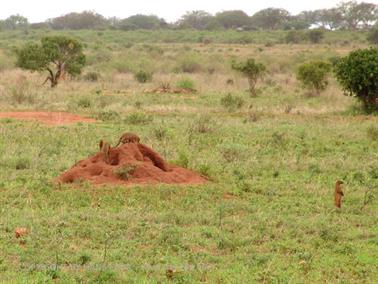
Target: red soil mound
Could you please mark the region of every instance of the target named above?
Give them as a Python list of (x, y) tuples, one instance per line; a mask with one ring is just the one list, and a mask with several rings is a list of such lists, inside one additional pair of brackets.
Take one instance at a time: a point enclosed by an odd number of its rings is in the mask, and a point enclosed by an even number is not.
[(105, 162), (105, 154), (101, 152), (89, 158), (78, 162), (74, 166), (59, 177), (58, 181), (62, 183), (72, 183), (84, 180), (89, 181), (94, 184), (151, 184), (155, 183), (178, 184), (201, 184), (207, 182), (205, 178), (194, 172), (174, 165), (170, 165), (157, 153), (145, 145), (138, 143), (126, 143), (119, 147), (110, 149), (108, 159), (109, 163)]
[(71, 123), (82, 122), (95, 122), (95, 119), (81, 117), (81, 116), (63, 112), (0, 112), (0, 118), (11, 118), (23, 120), (36, 120), (47, 124), (54, 125), (59, 125)]

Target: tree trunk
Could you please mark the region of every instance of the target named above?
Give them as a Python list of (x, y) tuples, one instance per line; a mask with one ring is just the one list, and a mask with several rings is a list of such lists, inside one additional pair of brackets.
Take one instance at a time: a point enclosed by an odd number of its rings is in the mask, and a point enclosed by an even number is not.
[(249, 85), (249, 89), (251, 97), (256, 97), (257, 95), (256, 90), (255, 86), (256, 88), (256, 80), (253, 78), (249, 77), (248, 79)]

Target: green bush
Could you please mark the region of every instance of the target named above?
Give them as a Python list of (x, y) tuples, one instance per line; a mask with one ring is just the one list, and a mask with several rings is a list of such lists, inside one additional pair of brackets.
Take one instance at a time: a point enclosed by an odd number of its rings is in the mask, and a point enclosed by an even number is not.
[(96, 114), (96, 119), (98, 119), (104, 121), (119, 121), (120, 119), (120, 114), (114, 111), (103, 111)]
[(136, 167), (135, 165), (127, 165), (125, 166), (124, 166), (117, 168), (114, 170), (114, 174), (118, 176), (120, 178), (124, 180), (128, 180), (133, 173), (135, 171)]
[(257, 92), (256, 91), (256, 85), (259, 78), (262, 78), (265, 73), (266, 69), (266, 68), (263, 64), (255, 62), (255, 60), (251, 58), (244, 62), (238, 62), (240, 63), (234, 62), (232, 64), (232, 68), (237, 71), (241, 72), (248, 80), (250, 89), (249, 89), (252, 96), (256, 96)]
[(324, 37), (324, 31), (319, 29), (313, 29), (315, 30), (310, 30), (307, 34), (308, 38), (310, 42), (316, 44), (321, 42)]
[(287, 33), (285, 37), (285, 42), (288, 43), (292, 43), (296, 44), (302, 42), (304, 38), (303, 32), (294, 30), (292, 30)]
[(304, 87), (308, 89), (312, 92), (315, 92), (318, 96), (321, 91), (325, 90), (328, 84), (327, 78), (331, 70), (331, 66), (328, 62), (320, 61), (312, 61), (314, 62), (309, 62), (302, 65), (298, 68), (297, 75), (297, 79), (302, 83)]
[(147, 124), (153, 120), (152, 116), (147, 115), (141, 112), (136, 112), (138, 113), (133, 113), (126, 117), (125, 122), (136, 125), (139, 124)]
[(140, 83), (145, 83), (152, 80), (153, 75), (152, 72), (144, 71), (145, 70), (141, 70), (136, 73), (135, 74), (135, 79)]
[(227, 94), (227, 95), (222, 98), (221, 99), (221, 105), (225, 107), (228, 111), (233, 111), (241, 108), (244, 104), (245, 103), (242, 97), (238, 96), (234, 96), (230, 93)]
[(348, 56), (341, 58), (335, 67), (335, 74), (344, 91), (345, 95), (354, 96), (360, 99), (364, 106), (365, 111), (370, 112), (376, 111), (378, 107), (378, 48), (370, 48), (368, 49), (361, 49), (351, 52)]
[(184, 78), (180, 80), (176, 83), (176, 87), (179, 88), (183, 89), (190, 90), (194, 91), (195, 89), (195, 85), (194, 81), (189, 78)]
[(78, 107), (83, 108), (90, 108), (92, 106), (92, 102), (90, 98), (86, 97), (81, 97), (83, 98), (80, 98), (77, 102)]
[(378, 27), (370, 31), (369, 35), (368, 33), (368, 38), (367, 38), (370, 43), (373, 44), (378, 44)]

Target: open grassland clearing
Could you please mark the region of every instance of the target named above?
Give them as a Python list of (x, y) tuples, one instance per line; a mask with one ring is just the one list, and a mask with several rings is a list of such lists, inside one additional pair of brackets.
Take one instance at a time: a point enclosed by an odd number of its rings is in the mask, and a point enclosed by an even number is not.
[[(52, 282), (54, 278), (63, 283), (80, 282), (121, 283), (127, 281), (138, 283), (174, 281), (178, 283), (244, 283), (248, 282), (271, 283), (372, 283), (378, 278), (377, 203), (373, 198), (378, 186), (378, 118), (356, 113), (354, 99), (343, 95), (332, 77), (328, 88), (319, 96), (308, 97), (294, 77), (296, 66), (310, 59), (326, 59), (346, 54), (357, 47), (367, 47), (355, 41), (345, 47), (341, 38), (329, 45), (290, 45), (276, 44), (267, 48), (264, 43), (243, 45), (235, 44), (197, 44), (138, 43), (124, 47), (103, 31), (97, 47), (90, 45), (87, 50), (89, 63), (80, 77), (62, 82), (54, 89), (41, 85), (46, 76), (15, 69), (12, 60), (0, 62), (0, 111), (40, 110), (69, 112), (96, 119), (97, 123), (54, 126), (3, 118), (0, 122), (0, 250), (0, 282)], [(98, 152), (98, 140), (105, 139), (113, 145), (125, 130), (139, 134), (143, 142), (153, 148), (170, 162), (196, 171), (208, 177), (212, 182), (199, 186), (95, 187), (85, 182), (72, 187), (53, 184), (56, 177), (76, 162)], [(258, 85), (259, 92), (256, 98), (249, 97), (247, 80), (230, 69), (231, 59), (253, 57), (267, 65), (268, 73)], [(159, 94), (144, 92), (166, 83), (175, 86), (185, 79), (198, 92), (190, 94)], [(339, 179), (343, 179), (345, 196), (341, 210), (335, 210), (333, 204), (334, 183)], [(141, 68), (153, 73), (152, 81), (142, 84), (136, 81), (133, 74)], [(2, 43), (1, 56), (9, 51), (3, 46), (18, 45), (19, 36)], [(15, 238), (14, 229), (25, 226), (29, 233), (20, 239)], [(85, 78), (89, 72), (96, 72), (100, 77), (92, 81)], [(74, 34), (89, 42), (90, 36), (83, 32)]]

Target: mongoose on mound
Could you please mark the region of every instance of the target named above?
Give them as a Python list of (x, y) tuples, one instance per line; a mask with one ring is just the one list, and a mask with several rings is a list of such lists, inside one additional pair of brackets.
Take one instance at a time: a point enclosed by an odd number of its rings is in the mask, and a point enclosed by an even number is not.
[(140, 142), (140, 138), (136, 134), (130, 133), (126, 132), (128, 133), (124, 133), (120, 138), (116, 146), (115, 147), (119, 146), (122, 142), (122, 144), (131, 143), (138, 143)]
[(341, 200), (344, 195), (341, 185), (344, 183), (341, 181), (337, 181), (335, 187), (334, 197), (335, 201), (335, 205), (337, 208), (341, 208)]
[(109, 154), (110, 148), (111, 148), (109, 143), (105, 141), (101, 140), (100, 140), (99, 144), (100, 150), (104, 155), (104, 161), (107, 163), (109, 163)]

